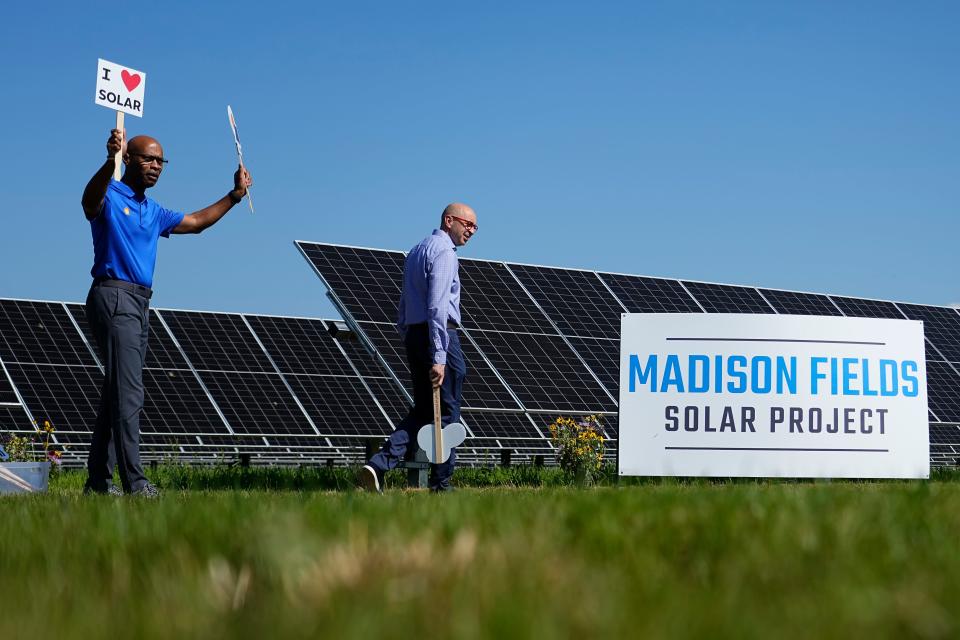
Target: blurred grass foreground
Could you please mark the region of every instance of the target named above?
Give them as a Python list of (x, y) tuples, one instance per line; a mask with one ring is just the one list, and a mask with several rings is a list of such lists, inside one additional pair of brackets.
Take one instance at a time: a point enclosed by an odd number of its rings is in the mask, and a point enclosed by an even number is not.
[(82, 474), (68, 471), (55, 478), (47, 495), (0, 497), (0, 637), (257, 638), (407, 638), (416, 636), (466, 638), (722, 637), (726, 638), (959, 637), (960, 628), (960, 482), (955, 471), (937, 471), (929, 482), (822, 482), (634, 480), (617, 484), (610, 477), (588, 491), (569, 488), (555, 470), (462, 470), (460, 491), (443, 495), (395, 489), (379, 496), (352, 491), (352, 475), (344, 470), (162, 468), (151, 472), (165, 492), (157, 501), (81, 495)]

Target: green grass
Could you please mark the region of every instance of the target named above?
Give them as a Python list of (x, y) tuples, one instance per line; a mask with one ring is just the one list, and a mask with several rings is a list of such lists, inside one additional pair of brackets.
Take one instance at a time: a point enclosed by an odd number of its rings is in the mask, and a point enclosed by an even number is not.
[[(383, 496), (313, 488), (349, 484), (349, 473), (337, 470), (179, 469), (158, 469), (153, 478), (167, 489), (159, 501), (80, 496), (81, 474), (67, 473), (54, 481), (50, 495), (0, 497), (0, 638), (51, 635), (65, 638), (410, 637), (416, 634), (459, 638), (730, 637), (741, 638), (958, 637), (960, 629), (960, 485), (956, 472), (937, 472), (930, 482), (791, 482), (646, 480), (582, 490), (559, 486), (563, 478), (553, 470), (457, 471), (461, 484), (495, 485), (440, 496), (393, 489)], [(311, 491), (204, 488), (203, 487), (307, 487)]]

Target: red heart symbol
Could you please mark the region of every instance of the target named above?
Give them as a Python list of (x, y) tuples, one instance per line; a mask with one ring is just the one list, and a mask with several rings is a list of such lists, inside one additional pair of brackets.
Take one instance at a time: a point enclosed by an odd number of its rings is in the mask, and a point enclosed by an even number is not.
[(140, 83), (142, 77), (138, 74), (132, 74), (124, 69), (121, 73), (122, 80), (126, 87), (128, 91), (133, 91)]

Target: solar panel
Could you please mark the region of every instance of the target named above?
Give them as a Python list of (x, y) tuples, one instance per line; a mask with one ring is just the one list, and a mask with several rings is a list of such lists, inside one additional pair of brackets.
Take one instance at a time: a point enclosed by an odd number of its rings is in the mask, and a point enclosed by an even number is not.
[[(923, 321), (925, 336), (946, 360), (960, 363), (960, 315), (950, 308), (898, 303), (898, 306), (909, 319)], [(935, 353), (928, 353), (928, 359), (943, 359)]]
[(844, 314), (831, 302), (830, 297), (825, 295), (768, 289), (759, 289), (760, 292), (779, 314), (822, 316), (840, 316)]
[(480, 331), (474, 331), (470, 334), (527, 409), (561, 410), (588, 410), (607, 411), (616, 410), (616, 403), (610, 398), (569, 346), (558, 336)]
[[(550, 436), (549, 426), (556, 421), (557, 418), (562, 417), (571, 418), (578, 422), (583, 420), (585, 416), (581, 414), (541, 413), (529, 414), (542, 430), (548, 439)], [(617, 437), (618, 418), (616, 414), (597, 414), (602, 432), (606, 440), (611, 441), (616, 441)], [(610, 442), (606, 444), (609, 446)]]
[(400, 390), (396, 382), (387, 378), (380, 378), (364, 377), (365, 382), (393, 425), (395, 426), (406, 416), (410, 409), (410, 403)]
[[(461, 414), (462, 419), (475, 436), (502, 439), (506, 440), (515, 438), (543, 440), (543, 436), (524, 413), (479, 411), (463, 410)], [(473, 438), (468, 438), (464, 443), (464, 447), (474, 447)]]
[(621, 315), (626, 311), (594, 272), (511, 264), (507, 264), (509, 268), (564, 335), (603, 338), (620, 338)]
[(403, 341), (394, 325), (382, 323), (359, 322), (358, 325), (363, 334), (370, 340), (374, 347), (386, 361), (391, 370), (407, 385), (409, 376), (405, 348)]
[(619, 371), (620, 349), (619, 339), (613, 340), (582, 338), (568, 338), (574, 348), (586, 362), (589, 367), (613, 397), (619, 398)]
[(309, 448), (318, 449), (316, 448), (326, 449), (330, 448), (326, 438), (321, 436), (314, 435), (310, 436), (268, 436), (267, 439), (272, 446), (295, 448)]
[[(154, 310), (149, 311), (149, 322), (148, 345), (145, 363), (145, 368), (170, 369), (189, 369), (189, 365), (171, 338)], [(102, 361), (103, 357), (100, 353), (96, 340), (87, 321), (84, 305), (69, 303), (66, 306), (93, 350)]]
[(1, 368), (0, 369), (0, 404), (4, 404), (8, 403), (13, 404), (19, 404), (19, 400), (11, 383)]
[(938, 424), (931, 424), (929, 428), (930, 440), (931, 445), (956, 445), (960, 446), (960, 426), (956, 425)]
[(162, 317), (196, 369), (219, 371), (274, 372), (273, 366), (240, 315), (219, 313), (162, 310)]
[[(468, 370), (463, 389), (463, 406), (474, 408), (505, 409), (520, 409), (520, 406), (483, 358), (468, 337), (461, 332), (460, 340)], [(410, 375), (406, 357), (406, 349), (396, 328), (392, 325), (362, 322), (358, 324), (384, 358), (411, 395)]]
[(347, 360), (343, 356), (323, 321), (306, 319), (247, 315), (247, 319), (262, 343), (282, 373), (336, 375), (356, 375)]
[(850, 317), (873, 318), (904, 319), (904, 315), (899, 311), (894, 303), (885, 301), (856, 298), (837, 296), (829, 296), (845, 315)]
[(345, 308), (356, 320), (394, 323), (397, 319), (397, 304), (401, 295), (404, 257), (402, 253), (387, 251), (297, 242), (298, 246)]
[(7, 362), (94, 366), (96, 362), (83, 340), (72, 323), (66, 309), (59, 303), (12, 300), (0, 300), (0, 360)]
[(960, 422), (960, 377), (949, 364), (940, 362), (931, 361), (926, 363), (928, 402), (930, 408), (942, 422)]
[(163, 433), (159, 434), (155, 433), (141, 433), (141, 447), (156, 449), (172, 448), (172, 449), (184, 446), (196, 446), (198, 442), (195, 436), (181, 434)]
[(335, 342), (346, 354), (347, 358), (363, 377), (382, 377), (388, 374), (388, 370), (373, 353), (369, 352), (361, 341), (359, 336), (351, 331), (347, 333), (338, 333), (335, 337)]
[(461, 303), (462, 325), (468, 329), (475, 328), (493, 330), (556, 334), (556, 330), (544, 314), (522, 288), (504, 264), (483, 261), (459, 259), (459, 270), (461, 285)]
[(690, 295), (677, 280), (673, 280), (607, 273), (599, 273), (600, 277), (610, 288), (623, 305), (632, 313), (697, 313), (703, 311)]
[(143, 369), (144, 405), (140, 424), (142, 433), (157, 433), (228, 434), (226, 426), (207, 395), (192, 372), (180, 370)]
[(775, 313), (773, 309), (754, 288), (686, 281), (682, 281), (684, 285), (705, 310), (712, 313), (742, 313), (771, 314)]
[(6, 366), (27, 407), (38, 422), (49, 420), (57, 431), (58, 440), (63, 432), (77, 431), (89, 432), (95, 423), (103, 378), (98, 367), (92, 366), (59, 366), (11, 363)]
[(275, 374), (208, 371), (200, 371), (201, 378), (228, 421), (234, 432), (244, 434), (302, 434), (315, 433), (301, 410), (279, 376)]
[(261, 447), (265, 445), (264, 436), (260, 435), (251, 436), (253, 435), (234, 434), (232, 435), (224, 435), (220, 436), (210, 435), (206, 435), (200, 436), (199, 440), (206, 446), (232, 446), (255, 447)]
[(34, 426), (26, 412), (22, 406), (16, 406), (0, 405), (0, 434), (4, 433), (21, 432), (34, 432)]
[(390, 424), (371, 396), (355, 377), (289, 375), (287, 380), (296, 395), (307, 411), (322, 436), (349, 435), (384, 435), (391, 431)]

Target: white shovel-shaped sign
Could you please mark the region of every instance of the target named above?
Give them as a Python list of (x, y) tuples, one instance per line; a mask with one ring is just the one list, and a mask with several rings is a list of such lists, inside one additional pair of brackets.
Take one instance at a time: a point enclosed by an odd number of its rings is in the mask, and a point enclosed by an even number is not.
[(451, 423), (443, 427), (441, 423), (440, 400), (440, 390), (436, 386), (433, 391), (434, 423), (423, 426), (419, 431), (417, 437), (418, 446), (425, 451), (429, 463), (440, 464), (445, 462), (450, 458), (451, 449), (460, 445), (466, 439), (466, 429), (462, 423)]

